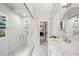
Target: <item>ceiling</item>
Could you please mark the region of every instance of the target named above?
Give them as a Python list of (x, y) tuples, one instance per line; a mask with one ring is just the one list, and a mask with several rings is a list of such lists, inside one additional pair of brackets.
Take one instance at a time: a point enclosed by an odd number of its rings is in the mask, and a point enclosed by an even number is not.
[(5, 3), (6, 7), (7, 6), (13, 11), (17, 14), (22, 17), (31, 17), (29, 13), (24, 4), (25, 3)]
[[(56, 7), (60, 7), (57, 4), (54, 4), (54, 3), (26, 3), (27, 6), (27, 5), (33, 17), (36, 19), (39, 19), (39, 20), (48, 20), (51, 19), (53, 14), (57, 14), (55, 13), (56, 11), (59, 11), (59, 8)], [(5, 5), (6, 5), (16, 13), (17, 13), (18, 15), (22, 17), (31, 17), (31, 16), (25, 6), (24, 3), (5, 3)], [(55, 6), (55, 7), (54, 7)], [(58, 10), (57, 9), (58, 9)], [(55, 10), (56, 10), (56, 11)], [(54, 12), (53, 12), (54, 11)], [(57, 13), (58, 13), (58, 12)]]
[(46, 20), (50, 19), (53, 6), (53, 4), (51, 3), (31, 3), (31, 4), (33, 11), (35, 19)]

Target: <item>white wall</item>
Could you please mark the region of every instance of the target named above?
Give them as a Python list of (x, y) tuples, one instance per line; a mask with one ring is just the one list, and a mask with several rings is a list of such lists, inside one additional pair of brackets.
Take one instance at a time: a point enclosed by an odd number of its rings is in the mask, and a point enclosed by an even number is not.
[[(27, 18), (27, 17), (23, 19), (22, 24), (22, 28), (21, 26), (22, 30), (21, 33), (22, 31), (21, 36), (21, 42), (22, 44), (30, 47), (33, 43), (34, 35), (35, 35), (34, 28), (34, 20), (30, 18)], [(27, 32), (28, 30), (28, 34)], [(26, 23), (26, 21), (27, 21), (27, 22)]]
[(6, 6), (5, 6), (2, 4), (0, 4), (0, 12), (6, 15), (8, 19), (7, 20), (7, 31), (6, 29), (7, 34), (6, 38), (2, 39), (0, 37), (0, 55), (8, 55), (8, 52), (10, 54), (14, 52), (12, 51), (15, 51), (19, 46), (20, 48), (20, 35), (22, 31), (21, 25), (22, 19), (16, 14), (12, 11)]
[(40, 21), (36, 19), (35, 22), (35, 38), (34, 43), (35, 41), (35, 45), (37, 48), (40, 44)]
[(52, 17), (49, 24), (50, 25), (49, 28), (50, 26), (49, 30), (49, 34), (52, 35), (53, 34), (54, 35), (58, 35), (59, 31), (59, 24), (60, 26), (59, 22), (60, 20), (59, 19), (59, 15), (62, 10), (61, 4), (59, 3), (55, 3), (53, 6), (52, 13)]

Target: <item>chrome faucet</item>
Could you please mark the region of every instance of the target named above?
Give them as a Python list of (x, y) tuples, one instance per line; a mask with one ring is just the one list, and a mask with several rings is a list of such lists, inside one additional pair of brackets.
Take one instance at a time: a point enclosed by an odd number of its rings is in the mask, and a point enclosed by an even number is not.
[(66, 42), (71, 43), (73, 41), (71, 41), (69, 36), (65, 35), (64, 37), (63, 35), (63, 40)]

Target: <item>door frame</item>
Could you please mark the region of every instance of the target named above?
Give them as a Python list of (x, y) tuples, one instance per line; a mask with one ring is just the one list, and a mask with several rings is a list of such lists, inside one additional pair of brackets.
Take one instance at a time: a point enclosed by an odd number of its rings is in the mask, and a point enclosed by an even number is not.
[(48, 38), (49, 26), (49, 21), (47, 20), (40, 20), (39, 23), (39, 41), (40, 39), (40, 22), (47, 22), (48, 26), (47, 24), (47, 39), (46, 39), (48, 42)]

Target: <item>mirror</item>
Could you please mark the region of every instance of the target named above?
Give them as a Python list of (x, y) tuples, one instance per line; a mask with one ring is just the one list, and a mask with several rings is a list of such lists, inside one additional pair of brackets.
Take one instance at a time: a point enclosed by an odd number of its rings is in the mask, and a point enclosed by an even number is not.
[(77, 7), (73, 7), (75, 8), (71, 8), (64, 13), (66, 14), (64, 14), (60, 24), (61, 28), (61, 30), (66, 34), (64, 35), (65, 37), (66, 42), (68, 40), (74, 35), (78, 34), (79, 32), (79, 8)]
[(79, 33), (79, 15), (75, 15), (77, 16), (73, 16), (72, 18), (68, 18), (67, 20), (64, 20), (61, 22), (62, 26), (62, 30), (66, 33), (71, 36), (76, 34)]

